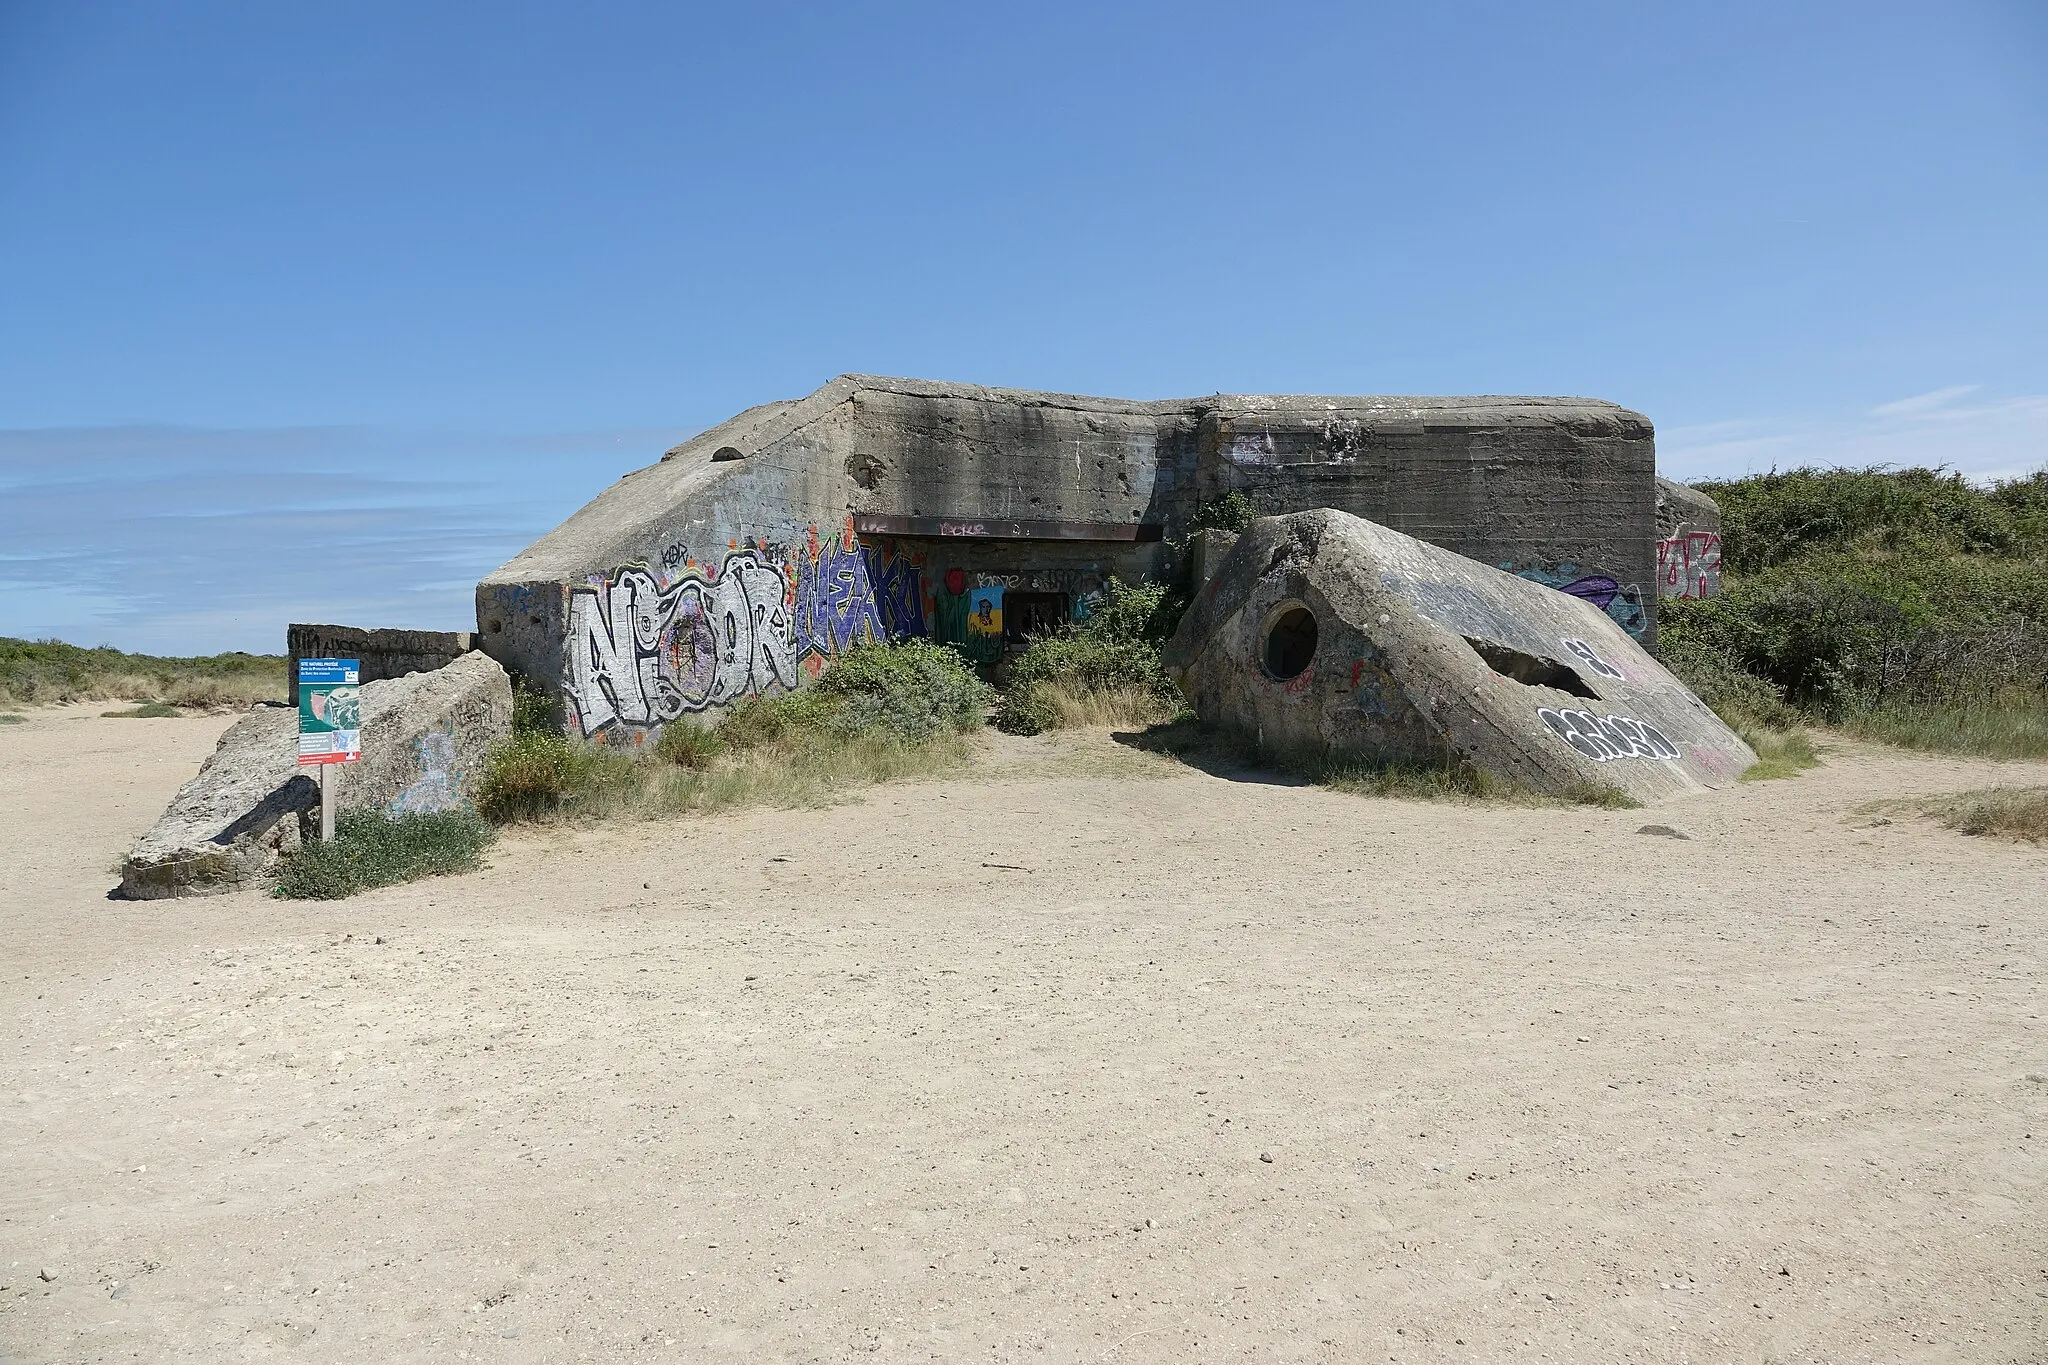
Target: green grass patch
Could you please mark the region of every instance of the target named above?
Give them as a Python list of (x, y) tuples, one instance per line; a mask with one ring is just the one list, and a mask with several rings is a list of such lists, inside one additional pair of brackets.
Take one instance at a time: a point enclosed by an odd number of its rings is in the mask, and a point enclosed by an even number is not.
[(1844, 730), (1860, 737), (1911, 749), (1984, 755), (2002, 758), (2029, 759), (2048, 757), (2048, 697), (2021, 696), (2004, 703), (1969, 705), (1901, 701), (1845, 716), (1840, 723)]
[(274, 895), (293, 899), (341, 899), (372, 888), (474, 870), (496, 835), (482, 817), (465, 809), (439, 813), (391, 816), (375, 811), (355, 811), (341, 815), (334, 841), (306, 843), (280, 860)]
[(26, 717), (13, 713), (0, 713), (0, 725), (26, 724)]
[(0, 702), (50, 704), (89, 700), (160, 701), (184, 707), (239, 707), (266, 700), (282, 701), (286, 695), (287, 660), (282, 656), (254, 655), (238, 652), (202, 657), (173, 657), (130, 654), (107, 647), (88, 649), (53, 640), (29, 641), (0, 636)]
[[(947, 774), (965, 768), (973, 753), (967, 734), (982, 727), (991, 695), (958, 652), (920, 639), (859, 645), (843, 654), (810, 684), (792, 693), (749, 699), (729, 709), (715, 730), (680, 720), (666, 725), (650, 750), (635, 754), (525, 727), (491, 752), (477, 789), (477, 809), (496, 823), (542, 823), (653, 817), (754, 805), (801, 807), (829, 804), (853, 788), (888, 781)], [(537, 703), (526, 709), (527, 726), (546, 723)]]
[(1980, 789), (1936, 796), (1881, 802), (1865, 808), (1866, 812), (1910, 813), (1932, 818), (1954, 830), (1967, 835), (1996, 837), (2035, 843), (2048, 843), (2048, 786)]
[(176, 718), (186, 714), (178, 707), (161, 702), (152, 701), (131, 709), (102, 712), (103, 718)]

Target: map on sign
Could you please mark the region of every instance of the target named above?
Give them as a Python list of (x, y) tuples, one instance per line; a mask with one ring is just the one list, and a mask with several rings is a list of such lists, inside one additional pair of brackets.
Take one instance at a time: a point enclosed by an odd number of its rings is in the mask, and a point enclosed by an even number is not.
[(355, 761), (361, 757), (359, 663), (357, 659), (302, 659), (298, 661), (299, 701), (299, 765)]

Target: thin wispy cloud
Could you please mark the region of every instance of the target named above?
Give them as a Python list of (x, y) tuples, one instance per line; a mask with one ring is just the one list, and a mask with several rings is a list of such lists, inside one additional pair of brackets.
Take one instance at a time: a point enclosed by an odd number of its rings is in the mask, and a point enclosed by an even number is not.
[(1970, 384), (1945, 387), (1926, 393), (1880, 405), (1871, 410), (1871, 415), (1880, 418), (1914, 416), (1938, 412), (1955, 400), (1978, 391), (1982, 386)]
[(1965, 401), (1984, 392), (1979, 384), (1948, 386), (1881, 404), (1865, 412), (1832, 418), (1729, 420), (1661, 430), (1658, 437), (1660, 469), (1680, 479), (1730, 478), (1769, 470), (1801, 467), (1944, 466), (1978, 482), (2022, 477), (2048, 464), (2048, 395), (2021, 395)]
[(630, 468), (646, 464), (684, 433), (677, 430), (586, 431), (535, 435), (327, 428), (209, 430), (161, 427), (0, 430), (0, 634), (102, 644), (151, 653), (282, 650), (284, 625), (293, 620), (448, 629), (472, 627), (474, 583)]

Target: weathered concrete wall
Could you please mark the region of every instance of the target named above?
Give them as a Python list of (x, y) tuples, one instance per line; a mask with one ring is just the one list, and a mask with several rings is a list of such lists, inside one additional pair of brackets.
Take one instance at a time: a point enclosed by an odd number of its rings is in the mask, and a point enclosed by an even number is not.
[[(297, 715), (288, 707), (258, 706), (232, 726), (196, 776), (182, 785), (164, 814), (125, 859), (120, 894), (133, 900), (231, 892), (261, 883), (282, 856), (318, 830), (320, 791), (315, 770), (297, 765)], [(500, 665), (480, 652), (472, 652), (437, 670), (365, 683), (361, 689), (363, 760), (339, 766), (337, 811), (378, 809), (394, 815), (440, 811), (466, 805), (487, 749), (510, 732), (512, 700), (509, 679)]]
[(1659, 476), (1656, 481), (1657, 559), (1657, 590), (1660, 597), (1705, 598), (1719, 595), (1721, 588), (1721, 518), (1718, 506), (1710, 497), (1694, 488)]
[(287, 653), (289, 657), (288, 702), (297, 705), (298, 660), (306, 658), (355, 658), (361, 661), (360, 681), (364, 683), (402, 677), (411, 672), (428, 672), (442, 667), (476, 648), (472, 632), (443, 632), (397, 629), (370, 629), (324, 624), (290, 624), (287, 628)]
[(1733, 782), (1755, 759), (1747, 746), (1608, 615), (1592, 604), (1344, 513), (1325, 510), (1255, 520), (1197, 596), (1166, 651), (1166, 665), (1205, 723), (1250, 737), (1265, 751), (1296, 758), (1343, 756), (1374, 762), (1463, 763), (1544, 791), (1565, 792), (1582, 783), (1614, 787), (1644, 801)]
[(1269, 511), (1326, 505), (1379, 513), (1434, 539), (1587, 596), (1647, 639), (1654, 625), (1644, 594), (1652, 572), (1654, 441), (1646, 419), (1593, 400), (1221, 398), (1145, 403), (847, 375), (803, 399), (756, 408), (673, 449), (658, 464), (633, 472), (480, 584), (477, 597), (480, 646), (515, 672), (562, 689), (571, 731), (613, 743), (646, 743), (667, 721), (797, 685), (836, 653), (863, 637), (943, 633), (970, 588), (1066, 593), (1079, 616), (1110, 574), (1132, 581), (1184, 572), (1177, 540), (1202, 501), (1241, 488)]

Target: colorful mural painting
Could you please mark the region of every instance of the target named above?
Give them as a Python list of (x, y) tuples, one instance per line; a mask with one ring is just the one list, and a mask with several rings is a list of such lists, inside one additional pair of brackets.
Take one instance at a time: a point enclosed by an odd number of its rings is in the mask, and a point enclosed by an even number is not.
[(1659, 596), (1701, 599), (1717, 596), (1721, 588), (1722, 542), (1717, 532), (1688, 532), (1657, 543)]
[(1640, 590), (1633, 586), (1623, 586), (1613, 577), (1605, 574), (1584, 572), (1575, 564), (1515, 570), (1508, 564), (1501, 564), (1502, 569), (1588, 601), (1600, 609), (1631, 635), (1640, 640), (1649, 630), (1649, 620)]
[(970, 636), (1001, 638), (1003, 632), (1002, 611), (1003, 587), (982, 587), (971, 590), (967, 595), (967, 630)]
[(690, 712), (797, 687), (802, 671), (815, 672), (825, 659), (860, 642), (927, 633), (920, 560), (890, 545), (861, 544), (849, 520), (844, 529), (822, 539), (813, 527), (793, 550), (779, 551), (765, 543), (743, 548), (735, 545), (717, 566), (698, 563), (686, 554), (664, 557), (669, 566), (660, 577), (646, 565), (629, 565), (570, 592), (565, 691), (585, 736), (644, 732)]

